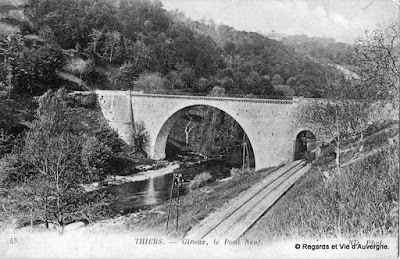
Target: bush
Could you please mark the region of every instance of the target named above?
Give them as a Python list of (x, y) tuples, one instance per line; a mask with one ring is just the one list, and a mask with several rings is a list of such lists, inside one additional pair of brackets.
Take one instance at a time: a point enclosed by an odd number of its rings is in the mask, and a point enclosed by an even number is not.
[(203, 172), (202, 174), (196, 175), (194, 179), (190, 181), (188, 188), (191, 192), (192, 191), (203, 186), (213, 178), (209, 172)]
[(92, 92), (91, 93), (84, 95), (77, 95), (75, 98), (76, 101), (78, 106), (81, 106), (87, 108), (93, 109), (96, 107), (97, 103), (97, 97), (96, 93)]
[(238, 168), (232, 168), (230, 172), (230, 173), (232, 177), (236, 177), (242, 174), (242, 170)]
[(82, 146), (81, 155), (82, 162), (86, 170), (90, 172), (95, 172), (98, 174), (104, 173), (104, 170), (108, 168), (109, 164), (109, 160), (112, 156), (112, 152), (111, 148), (102, 142), (100, 142), (96, 137), (92, 136), (86, 139)]
[(230, 173), (232, 177), (236, 177), (241, 175), (244, 174), (248, 174), (254, 171), (253, 169), (245, 169), (243, 173), (242, 170), (243, 169), (237, 168), (232, 168), (230, 172)]

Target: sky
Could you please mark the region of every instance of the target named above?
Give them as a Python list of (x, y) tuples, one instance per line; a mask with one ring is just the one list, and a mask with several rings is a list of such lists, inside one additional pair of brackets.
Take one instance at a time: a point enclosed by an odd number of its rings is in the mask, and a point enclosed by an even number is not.
[(398, 18), (398, 9), (393, 0), (280, 0), (161, 0), (164, 6), (168, 10), (178, 10), (184, 13), (184, 15), (195, 20), (207, 19), (205, 20), (213, 19), (216, 24), (224, 24), (233, 27), (238, 30), (251, 31), (266, 33), (275, 32), (291, 35), (304, 34), (311, 36), (324, 37), (332, 37), (341, 42), (352, 43), (358, 37), (363, 36), (366, 29), (374, 29), (380, 24), (387, 24), (390, 20), (395, 22)]

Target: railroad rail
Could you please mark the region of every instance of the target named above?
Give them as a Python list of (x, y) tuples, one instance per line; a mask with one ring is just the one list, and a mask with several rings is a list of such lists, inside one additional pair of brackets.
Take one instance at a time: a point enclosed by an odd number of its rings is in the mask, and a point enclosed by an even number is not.
[(266, 176), (260, 183), (250, 188), (242, 195), (234, 199), (217, 211), (211, 214), (188, 232), (184, 239), (199, 240), (223, 239), (236, 240), (248, 229), (280, 198), (304, 173), (308, 171), (309, 167), (304, 160), (299, 160), (284, 166)]

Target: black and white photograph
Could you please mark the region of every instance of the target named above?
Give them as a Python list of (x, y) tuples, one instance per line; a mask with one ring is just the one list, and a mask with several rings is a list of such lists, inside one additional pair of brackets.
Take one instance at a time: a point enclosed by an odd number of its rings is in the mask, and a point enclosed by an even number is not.
[(399, 99), (400, 77), (400, 0), (0, 0), (0, 258), (208, 258), (399, 258)]

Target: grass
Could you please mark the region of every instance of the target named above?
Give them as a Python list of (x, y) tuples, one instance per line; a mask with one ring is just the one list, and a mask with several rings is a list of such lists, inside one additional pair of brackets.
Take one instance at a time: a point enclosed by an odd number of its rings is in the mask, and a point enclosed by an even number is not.
[(161, 235), (166, 235), (172, 237), (181, 237), (201, 220), (214, 211), (218, 210), (221, 206), (229, 200), (237, 196), (263, 178), (275, 169), (270, 169), (262, 172), (253, 174), (246, 174), (238, 176), (226, 182), (214, 182), (190, 192), (181, 198), (180, 204), (179, 221), (179, 228), (177, 232), (175, 228), (176, 212), (176, 202), (173, 202), (168, 231), (166, 227), (168, 208), (168, 201), (154, 208), (150, 211), (143, 211), (137, 214), (133, 214), (126, 222), (125, 229), (129, 231), (145, 231), (150, 229)]
[[(291, 238), (321, 239), (328, 238), (355, 238), (385, 236), (395, 237), (398, 232), (399, 216), (398, 212), (399, 188), (399, 146), (387, 144), (387, 137), (395, 135), (398, 129), (392, 129), (369, 135), (365, 143), (366, 149), (364, 154), (371, 153), (363, 158), (363, 154), (357, 154), (362, 158), (342, 168), (341, 174), (326, 180), (315, 166), (307, 173), (273, 205), (255, 225), (244, 234), (243, 238), (259, 237), (267, 242)], [(343, 162), (352, 158), (349, 154)], [(374, 149), (378, 152), (370, 153)]]
[(4, 23), (0, 21), (0, 35), (8, 35), (17, 33), (20, 30), (15, 26), (14, 26)]

